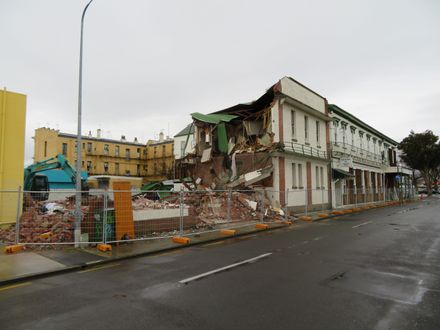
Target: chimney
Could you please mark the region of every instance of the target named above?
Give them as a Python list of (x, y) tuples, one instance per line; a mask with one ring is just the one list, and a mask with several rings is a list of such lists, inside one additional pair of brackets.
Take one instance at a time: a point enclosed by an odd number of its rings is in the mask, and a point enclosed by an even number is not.
[(97, 138), (100, 139), (101, 137), (101, 129), (97, 129)]
[(135, 144), (136, 143), (138, 143), (138, 140), (136, 136), (134, 139)]
[(126, 139), (125, 135), (121, 135), (121, 141), (124, 142), (126, 141)]
[(165, 133), (161, 132), (159, 134), (159, 142), (163, 142), (164, 140), (164, 134)]
[(93, 136), (92, 135), (91, 131), (89, 131), (88, 136), (89, 138)]

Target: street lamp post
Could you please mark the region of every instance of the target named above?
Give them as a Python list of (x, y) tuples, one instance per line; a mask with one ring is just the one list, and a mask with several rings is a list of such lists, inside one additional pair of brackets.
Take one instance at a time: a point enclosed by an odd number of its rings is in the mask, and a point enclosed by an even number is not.
[(79, 69), (79, 80), (78, 103), (78, 110), (77, 133), (77, 150), (76, 173), (76, 184), (75, 207), (75, 227), (74, 232), (75, 246), (78, 247), (79, 245), (81, 233), (81, 221), (82, 217), (81, 206), (81, 191), (82, 187), (81, 183), (82, 161), (81, 157), (82, 155), (82, 148), (81, 131), (82, 123), (81, 125), (82, 113), (82, 72), (83, 38), (83, 34), (84, 20), (86, 12), (89, 6), (93, 0), (90, 0), (84, 9), (82, 14), (81, 21), (80, 46)]

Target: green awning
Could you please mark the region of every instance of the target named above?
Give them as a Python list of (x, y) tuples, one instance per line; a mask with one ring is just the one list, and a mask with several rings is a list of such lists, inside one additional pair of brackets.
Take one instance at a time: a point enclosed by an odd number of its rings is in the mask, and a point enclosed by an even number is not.
[(192, 118), (199, 121), (212, 124), (218, 124), (221, 122), (229, 122), (233, 120), (234, 119), (239, 118), (238, 116), (226, 114), (202, 114), (197, 112), (191, 114)]
[(340, 169), (334, 169), (336, 168), (332, 169), (333, 178), (336, 179), (352, 179), (356, 176), (355, 175), (351, 173)]

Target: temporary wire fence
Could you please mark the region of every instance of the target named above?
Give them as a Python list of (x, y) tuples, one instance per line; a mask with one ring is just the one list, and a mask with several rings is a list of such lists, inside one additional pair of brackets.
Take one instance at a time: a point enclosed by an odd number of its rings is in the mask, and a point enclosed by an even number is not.
[[(81, 211), (79, 228), (75, 227), (76, 212), (75, 190), (52, 190), (49, 195), (45, 192), (24, 191), (20, 190), (0, 191), (0, 243), (7, 244), (48, 245), (62, 245), (112, 243), (165, 238), (176, 236), (187, 236), (214, 231), (224, 228), (237, 228), (259, 222), (269, 222), (294, 219), (297, 215), (328, 210), (335, 206), (339, 208), (391, 201), (404, 201), (416, 198), (416, 191), (411, 187), (388, 189), (383, 188), (357, 189), (296, 189), (274, 190), (264, 188), (258, 189), (239, 190), (153, 191), (141, 191), (97, 190), (81, 192)], [(75, 228), (81, 234), (75, 238)]]

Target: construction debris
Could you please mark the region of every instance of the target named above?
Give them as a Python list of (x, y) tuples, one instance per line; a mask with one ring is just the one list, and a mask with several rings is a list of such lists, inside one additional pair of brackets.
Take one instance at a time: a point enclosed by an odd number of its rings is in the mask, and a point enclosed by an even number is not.
[(162, 200), (151, 200), (144, 196), (146, 195), (138, 195), (133, 198), (133, 203), (132, 201), (133, 209), (134, 210), (156, 209), (172, 209), (179, 208), (179, 204), (168, 202), (170, 201)]
[[(24, 209), (20, 218), (19, 243), (59, 243), (74, 242), (74, 224), (75, 220), (74, 211), (75, 206), (74, 197), (69, 197), (64, 200), (60, 200), (52, 202), (38, 201), (34, 201), (25, 196), (23, 206)], [(93, 213), (96, 207), (103, 204), (103, 197), (91, 196), (82, 200), (81, 210), (84, 215), (82, 226), (88, 224), (88, 219), (93, 218)], [(0, 229), (0, 241), (7, 243), (15, 242), (16, 238), (16, 233), (15, 224), (10, 227), (5, 229)]]

